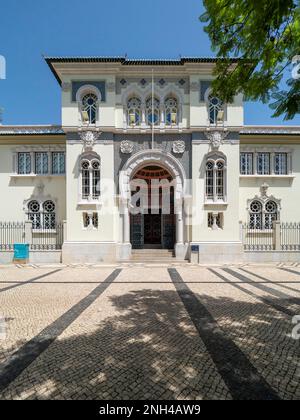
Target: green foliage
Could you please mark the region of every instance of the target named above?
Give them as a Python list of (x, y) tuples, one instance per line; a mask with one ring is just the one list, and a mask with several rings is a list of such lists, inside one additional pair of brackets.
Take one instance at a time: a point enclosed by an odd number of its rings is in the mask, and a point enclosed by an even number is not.
[[(206, 11), (199, 19), (207, 24), (205, 30), (208, 34), (212, 43), (212, 47), (218, 56), (226, 59), (218, 61), (215, 71), (216, 78), (213, 83), (214, 93), (227, 102), (232, 101), (234, 95), (242, 92), (247, 100), (260, 100), (266, 103), (273, 97), (275, 101), (271, 106), (274, 111), (274, 116), (284, 115), (286, 119), (291, 119), (299, 111), (300, 79), (291, 79), (288, 83), (288, 91), (279, 91), (279, 87), (285, 69), (291, 65), (293, 57), (300, 54), (300, 0), (203, 0)], [(229, 57), (241, 58), (237, 64), (233, 64)]]

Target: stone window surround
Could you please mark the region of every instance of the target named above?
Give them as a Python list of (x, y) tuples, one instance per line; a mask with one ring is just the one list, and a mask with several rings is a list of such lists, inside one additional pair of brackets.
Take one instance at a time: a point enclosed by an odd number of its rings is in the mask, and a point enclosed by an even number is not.
[[(61, 174), (52, 174), (52, 152), (62, 152), (66, 154), (66, 149), (63, 147), (55, 145), (56, 146), (39, 146), (29, 145), (27, 146), (23, 146), (13, 149), (13, 158), (12, 163), (13, 171), (12, 176), (15, 177), (56, 177), (65, 176), (65, 173)], [(48, 153), (48, 174), (35, 174), (35, 153), (42, 153), (40, 152)], [(18, 153), (30, 153), (31, 157), (31, 172), (28, 174), (18, 174)]]
[[(43, 193), (39, 193), (32, 196), (28, 199), (24, 200), (23, 205), (23, 209), (25, 216), (26, 214), (26, 219), (28, 219), (29, 211), (28, 206), (30, 202), (36, 201), (39, 203), (40, 207), (40, 214), (44, 213), (43, 212), (43, 204), (48, 201), (52, 201), (54, 203), (55, 207), (55, 218), (57, 218), (58, 210), (59, 206), (58, 205), (58, 201), (56, 197), (53, 197), (49, 195), (43, 195)], [(43, 231), (46, 229), (40, 228), (42, 229), (33, 229), (34, 234), (35, 233), (40, 233), (38, 232)], [(57, 229), (47, 229), (48, 233), (49, 232), (55, 233)]]
[[(205, 161), (205, 169), (208, 162), (212, 162), (214, 165), (213, 171), (214, 171), (213, 181), (214, 185), (213, 184), (214, 198), (208, 200), (206, 192), (206, 168), (205, 171), (205, 189), (204, 193), (205, 195), (204, 200), (204, 204), (207, 205), (213, 204), (214, 205), (218, 204), (223, 205), (227, 205), (227, 159), (225, 155), (221, 152), (214, 151), (207, 154)], [(217, 191), (216, 181), (217, 163), (221, 161), (224, 164), (223, 169), (223, 199), (218, 199), (216, 191)]]
[[(293, 150), (289, 148), (278, 146), (280, 147), (241, 147), (240, 153), (253, 153), (253, 173), (250, 175), (240, 173), (240, 177), (286, 177), (293, 176)], [(270, 174), (257, 174), (257, 157), (258, 153), (270, 153)], [(274, 161), (276, 153), (287, 153), (287, 174), (275, 174), (274, 169)]]
[(212, 92), (212, 88), (208, 88), (205, 93), (204, 98), (204, 102), (206, 106), (207, 118), (207, 126), (215, 127), (219, 127), (226, 126), (227, 124), (227, 105), (223, 103), (222, 107), (224, 112), (224, 118), (222, 122), (218, 123), (211, 123), (210, 118), (210, 97)]
[(79, 88), (76, 94), (76, 100), (78, 108), (78, 118), (79, 126), (85, 125), (82, 119), (82, 101), (85, 96), (89, 94), (93, 94), (98, 97), (97, 98), (96, 117), (96, 123), (94, 124), (88, 123), (88, 126), (96, 126), (100, 124), (99, 117), (100, 119), (99, 105), (102, 101), (102, 98), (101, 93), (97, 87), (93, 85), (86, 84)]
[(251, 204), (255, 202), (259, 202), (261, 206), (261, 213), (257, 213), (261, 215), (261, 228), (257, 229), (253, 227), (253, 230), (258, 230), (263, 233), (265, 232), (268, 233), (270, 229), (266, 229), (265, 226), (265, 215), (270, 214), (270, 213), (266, 211), (266, 204), (269, 202), (273, 202), (275, 203), (277, 207), (276, 214), (276, 220), (278, 221), (280, 220), (281, 204), (281, 200), (276, 198), (273, 196), (268, 196), (262, 197), (256, 196), (252, 199), (247, 200), (247, 210), (249, 222), (250, 225), (251, 223), (250, 217), (252, 213), (251, 210)]
[[(99, 163), (100, 179), (101, 184), (101, 159), (99, 155), (95, 152), (84, 152), (80, 157), (78, 161), (78, 205), (86, 206), (87, 205), (97, 205), (101, 204), (101, 190), (97, 198), (93, 198), (92, 194), (93, 190), (93, 169), (92, 165), (94, 161)], [(89, 189), (90, 193), (89, 198), (83, 198), (82, 189), (82, 164), (85, 162), (89, 162), (89, 180), (90, 184)]]
[[(150, 129), (153, 127), (147, 124), (146, 109), (146, 101), (152, 97), (152, 89), (151, 84), (146, 90), (142, 89), (137, 83), (133, 83), (124, 89), (121, 95), (121, 104), (123, 107), (123, 129)], [(154, 129), (179, 129), (183, 128), (182, 118), (183, 120), (183, 112), (182, 108), (185, 103), (184, 99), (184, 95), (178, 87), (173, 84), (162, 88), (155, 87), (154, 97), (160, 101), (160, 123), (154, 126)], [(128, 100), (132, 97), (136, 97), (141, 100), (142, 118), (141, 124), (137, 125), (133, 127), (128, 124), (127, 106)], [(178, 108), (178, 124), (174, 125), (167, 125), (165, 119), (165, 103), (168, 98), (173, 96), (177, 100)]]

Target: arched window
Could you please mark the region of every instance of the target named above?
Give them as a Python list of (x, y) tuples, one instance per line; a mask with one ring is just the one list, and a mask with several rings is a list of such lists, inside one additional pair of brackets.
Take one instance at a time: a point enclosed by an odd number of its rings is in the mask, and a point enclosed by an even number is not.
[(83, 200), (87, 200), (91, 199), (95, 200), (99, 199), (100, 195), (100, 161), (97, 159), (88, 160), (84, 159), (81, 163), (81, 196)]
[(218, 97), (211, 95), (209, 95), (208, 98), (208, 108), (209, 118), (210, 124), (215, 124), (215, 126), (218, 122), (218, 115), (219, 111), (223, 111), (224, 110), (223, 103)]
[(38, 201), (34, 200), (33, 200), (28, 203), (28, 220), (32, 222), (32, 228), (35, 229), (41, 229), (42, 226), (41, 219), (40, 203)]
[(127, 105), (127, 124), (131, 126), (137, 126), (141, 124), (141, 100), (137, 97), (132, 97), (128, 100)]
[(53, 201), (49, 200), (48, 200), (43, 203), (43, 228), (46, 229), (55, 229), (56, 220), (55, 209), (55, 204)]
[(214, 198), (214, 163), (213, 161), (209, 161), (206, 165), (206, 199), (211, 200), (215, 199)]
[(250, 205), (250, 228), (253, 229), (262, 229), (262, 211), (263, 209), (262, 204), (260, 201), (254, 200)]
[(158, 99), (156, 97), (152, 102), (152, 98), (149, 98), (146, 102), (146, 114), (147, 124), (150, 125), (158, 125), (160, 121), (160, 103)]
[(226, 184), (225, 186), (226, 179), (225, 175), (226, 171), (225, 160), (217, 156), (208, 159), (206, 166), (206, 200), (216, 202), (221, 201), (225, 201), (226, 197)]
[(176, 98), (172, 97), (168, 97), (165, 101), (165, 117), (166, 125), (177, 125), (178, 123), (178, 102)]
[(265, 207), (265, 229), (272, 229), (273, 227), (273, 222), (275, 222), (278, 218), (278, 207), (276, 203), (274, 201), (270, 200), (266, 202)]
[(36, 200), (33, 200), (28, 203), (27, 208), (27, 212), (28, 220), (32, 222), (32, 228), (35, 230), (45, 229), (46, 230), (51, 230), (56, 228), (56, 207), (55, 203), (51, 200), (47, 200), (44, 202), (40, 202)]
[(250, 229), (258, 229), (262, 230), (267, 229), (272, 229), (275, 221), (279, 219), (279, 210), (278, 205), (274, 200), (269, 200), (265, 202), (255, 199), (250, 203), (249, 210), (249, 215)]
[(98, 98), (96, 94), (92, 93), (87, 93), (89, 94), (85, 94), (82, 98), (81, 104), (81, 108), (86, 114), (87, 115), (89, 124), (96, 124), (97, 118)]

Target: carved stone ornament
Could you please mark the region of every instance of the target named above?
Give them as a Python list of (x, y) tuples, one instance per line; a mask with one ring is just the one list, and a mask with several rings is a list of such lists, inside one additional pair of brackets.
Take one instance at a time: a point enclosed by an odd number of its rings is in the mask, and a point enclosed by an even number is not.
[(177, 140), (179, 141), (174, 141), (173, 146), (173, 153), (177, 154), (181, 154), (185, 152), (185, 142), (181, 140)]
[(261, 186), (260, 190), (261, 194), (262, 199), (263, 198), (267, 198), (268, 197), (267, 193), (269, 188), (269, 185), (267, 183), (263, 183)]
[(134, 148), (133, 142), (126, 140), (124, 141), (122, 141), (120, 147), (121, 153), (126, 154), (131, 154), (133, 152), (133, 148)]
[(83, 131), (79, 133), (80, 137), (84, 144), (84, 148), (87, 149), (92, 149), (94, 145), (98, 138), (99, 138), (100, 134), (99, 132), (87, 131)]
[(205, 133), (213, 149), (218, 149), (223, 143), (228, 134), (228, 132), (222, 131), (210, 131), (206, 133)]

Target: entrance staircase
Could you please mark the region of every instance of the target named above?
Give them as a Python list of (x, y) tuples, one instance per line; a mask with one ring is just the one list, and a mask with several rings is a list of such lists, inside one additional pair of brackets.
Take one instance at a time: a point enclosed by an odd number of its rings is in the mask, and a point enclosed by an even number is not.
[(174, 250), (161, 249), (155, 248), (147, 249), (132, 250), (132, 254), (131, 259), (127, 261), (122, 261), (127, 263), (153, 264), (168, 264), (185, 263), (188, 261), (175, 259)]

